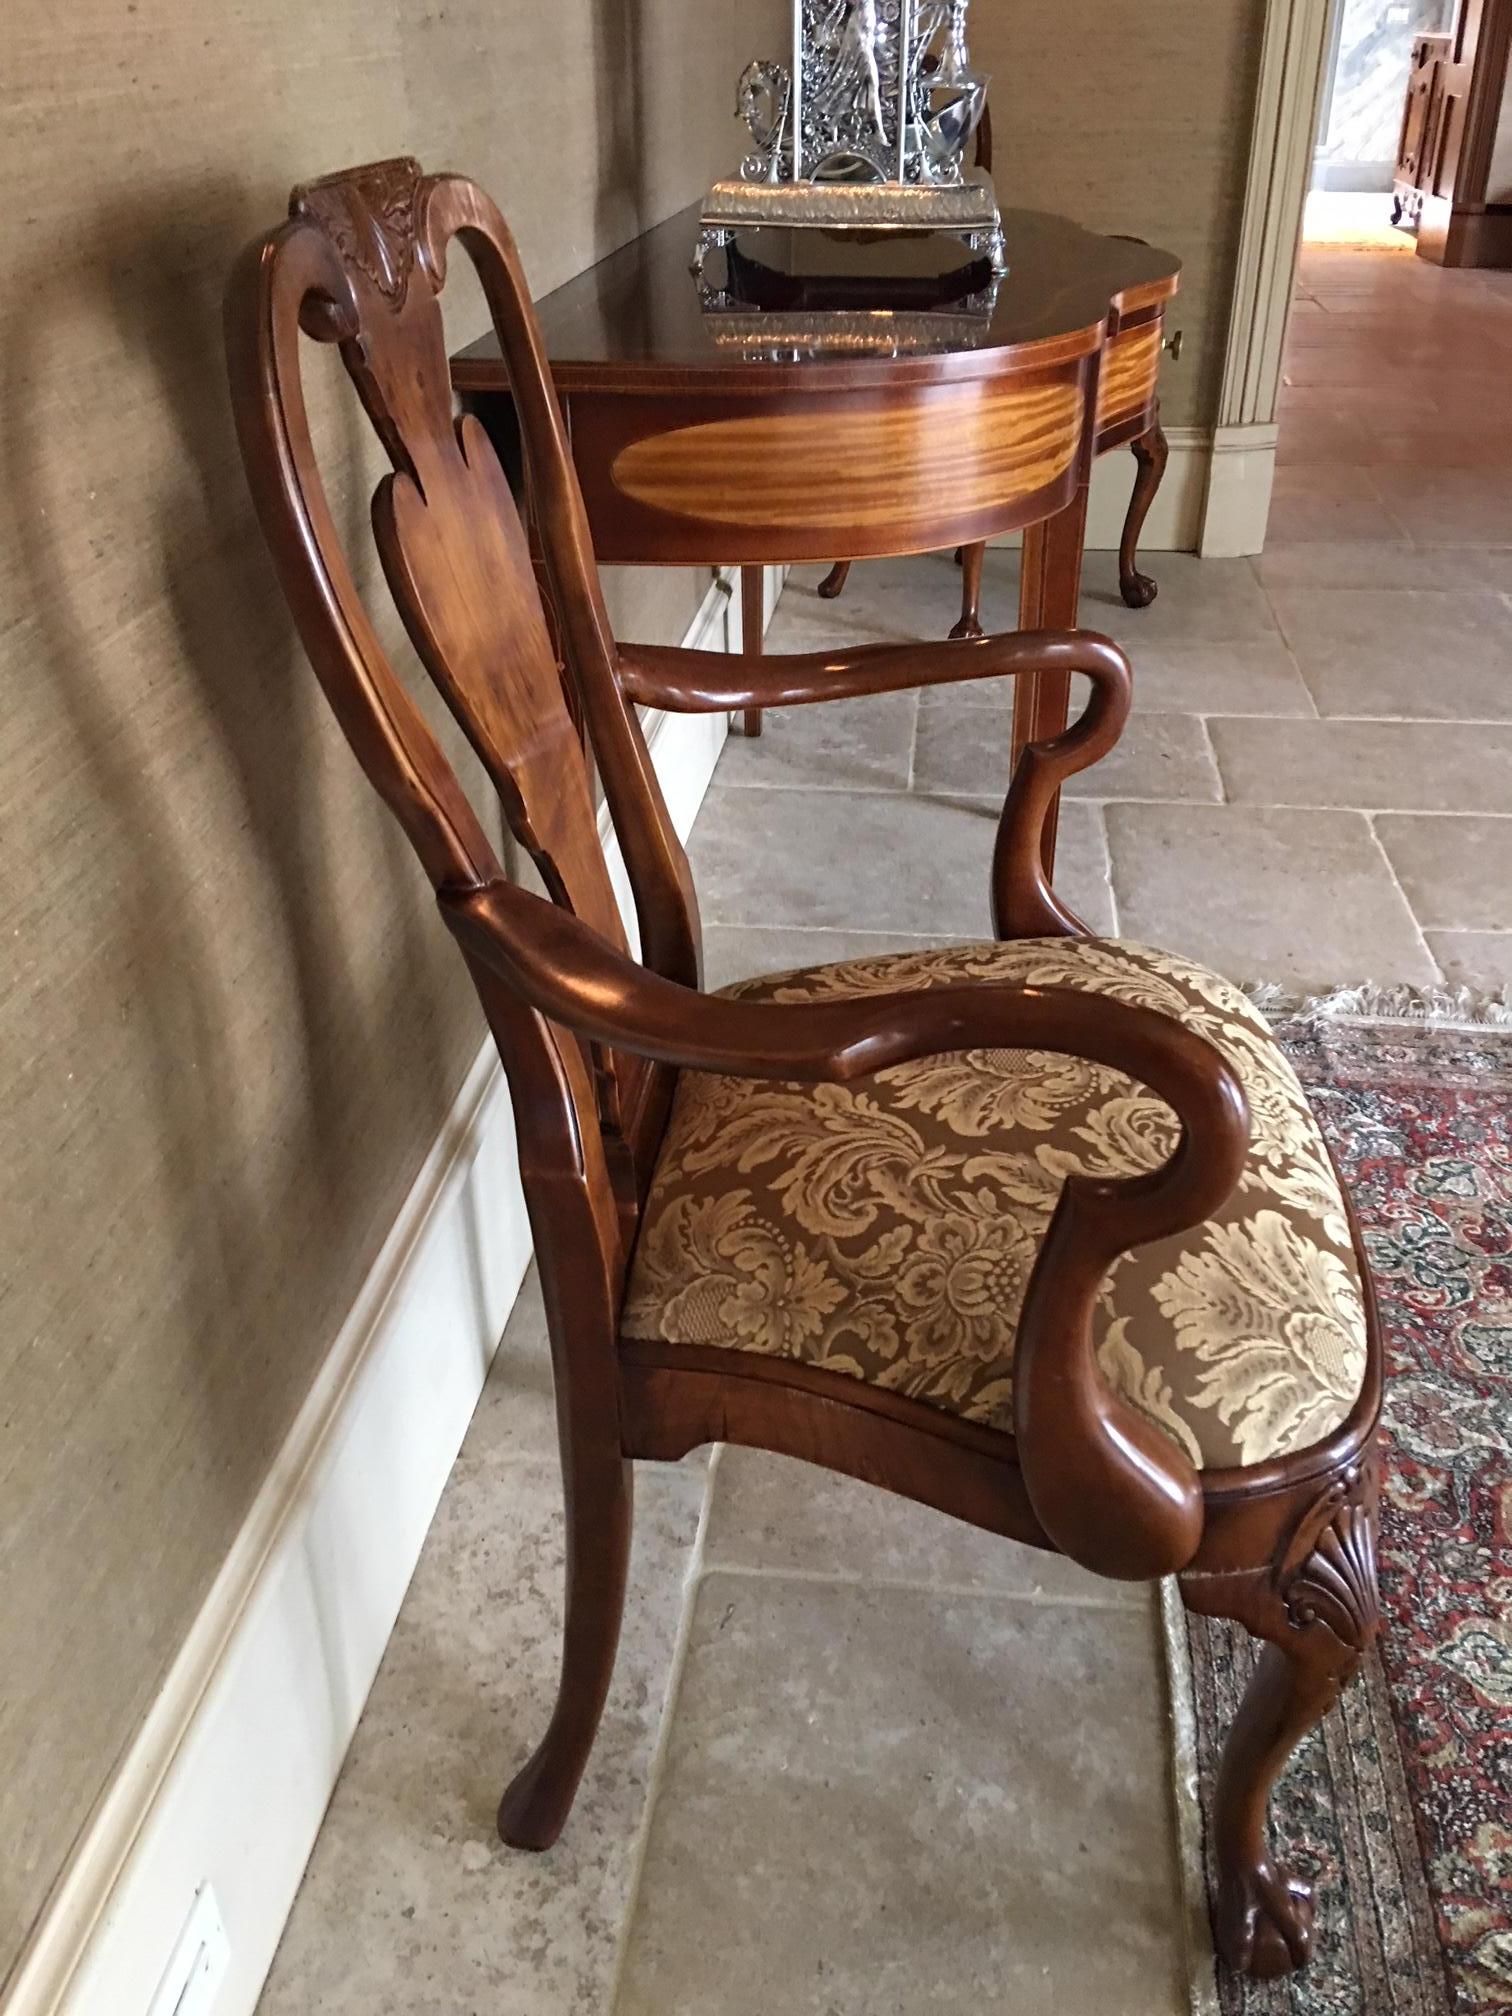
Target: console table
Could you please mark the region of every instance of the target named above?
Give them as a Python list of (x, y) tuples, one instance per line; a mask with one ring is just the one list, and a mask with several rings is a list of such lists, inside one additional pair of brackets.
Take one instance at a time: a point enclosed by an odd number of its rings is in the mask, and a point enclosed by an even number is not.
[[(696, 206), (653, 229), (537, 303), (549, 361), (564, 409), (595, 548), (603, 564), (738, 565), (756, 577), (766, 564), (825, 562), (962, 547), (1018, 530), (1024, 534), (1020, 627), (1075, 627), (1092, 459), (1133, 443), (1141, 462), (1121, 557), (1126, 597), (1138, 606), (1155, 592), (1135, 564), (1136, 543), (1164, 464), (1157, 386), (1166, 308), (1179, 286), (1180, 261), (1139, 241), (1096, 235), (1052, 214), (1004, 212), (1010, 270), (994, 288), (989, 268), (952, 241), (835, 241), (813, 234), (761, 231), (710, 257), (700, 281), (690, 272), (699, 226)], [(495, 338), (491, 333), (452, 359), (453, 383), (513, 465), (513, 412)], [(1015, 697), (1014, 748), (1057, 732), (1067, 721), (1068, 680), (1021, 681)], [(761, 650), (761, 598), (744, 578), (745, 649)]]

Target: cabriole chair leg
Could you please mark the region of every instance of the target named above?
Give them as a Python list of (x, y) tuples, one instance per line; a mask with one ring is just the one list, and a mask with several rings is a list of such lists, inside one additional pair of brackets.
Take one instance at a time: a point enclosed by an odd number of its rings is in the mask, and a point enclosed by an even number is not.
[(536, 1751), (507, 1787), (498, 1810), (498, 1832), (509, 1847), (546, 1850), (557, 1840), (568, 1817), (598, 1729), (610, 1685), (621, 1628), (633, 1515), (633, 1464), (614, 1449), (588, 1465), (579, 1460), (566, 1470), (567, 1538), (566, 1611), (559, 1693), (548, 1729)]
[(1378, 1633), (1375, 1484), (1369, 1469), (1352, 1469), (1321, 1498), (1302, 1522), (1276, 1569), (1256, 1576), (1182, 1578), (1182, 1592), (1189, 1609), (1234, 1620), (1267, 1642), (1223, 1749), (1212, 1815), (1220, 1883), (1214, 1927), (1219, 1954), (1230, 1968), (1262, 1980), (1283, 1976), (1306, 1964), (1311, 1949), (1314, 1906), (1311, 1889), (1268, 1852), (1267, 1809), (1270, 1793), (1296, 1747), (1334, 1705)]

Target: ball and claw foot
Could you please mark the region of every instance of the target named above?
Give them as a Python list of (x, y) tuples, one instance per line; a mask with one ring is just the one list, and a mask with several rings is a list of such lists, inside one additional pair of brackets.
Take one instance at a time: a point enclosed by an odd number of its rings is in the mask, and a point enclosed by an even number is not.
[(834, 564), (829, 572), (819, 584), (817, 591), (820, 598), (828, 600), (836, 599), (843, 592), (850, 570), (850, 562), (842, 561)]
[(1306, 1965), (1313, 1945), (1314, 1903), (1311, 1888), (1270, 1856), (1265, 1822), (1272, 1790), (1299, 1745), (1335, 1706), (1380, 1633), (1380, 1604), (1377, 1579), (1379, 1458), (1374, 1428), (1355, 1458), (1339, 1468), (1306, 1509), (1280, 1532), (1269, 1567), (1182, 1577), (1180, 1594), (1189, 1613), (1229, 1619), (1262, 1644), (1224, 1744), (1211, 1806), (1218, 1873), (1212, 1925), (1220, 1958), (1230, 1970), (1262, 1980), (1284, 1977)]
[(948, 636), (953, 640), (976, 639), (983, 637), (985, 633), (978, 619), (973, 615), (963, 615), (951, 629)]
[(1158, 583), (1153, 578), (1136, 569), (1121, 577), (1120, 588), (1123, 601), (1130, 609), (1144, 609), (1153, 604), (1159, 594)]
[(1279, 1979), (1305, 1966), (1312, 1951), (1314, 1908), (1311, 1886), (1266, 1862), (1252, 1873), (1228, 1875), (1223, 1882), (1216, 1917), (1217, 1944), (1223, 1961), (1235, 1972), (1260, 1980)]

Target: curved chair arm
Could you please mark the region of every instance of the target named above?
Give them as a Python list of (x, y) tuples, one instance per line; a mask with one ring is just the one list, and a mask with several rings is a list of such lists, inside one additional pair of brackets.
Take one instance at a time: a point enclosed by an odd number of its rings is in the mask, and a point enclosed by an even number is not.
[(636, 703), (670, 711), (693, 713), (814, 704), (830, 700), (969, 681), (1034, 674), (1083, 673), (1094, 683), (1093, 703), (1084, 719), (1095, 717), (1109, 732), (1107, 746), (1115, 743), (1128, 716), (1131, 691), (1130, 661), (1114, 642), (1093, 632), (1044, 630), (989, 635), (971, 639), (858, 646), (827, 652), (750, 656), (667, 646), (620, 644), (617, 664), (625, 696)]
[(992, 905), (998, 937), (1087, 936), (1087, 928), (1052, 890), (1044, 868), (1042, 837), (1047, 814), (1065, 780), (1095, 763), (1117, 743), (1129, 714), (1132, 691), (1130, 662), (1116, 643), (1096, 633), (1044, 630), (929, 643), (854, 647), (833, 652), (754, 657), (658, 646), (621, 645), (617, 670), (627, 699), (676, 712), (709, 712), (812, 704), (828, 700), (997, 677), (1086, 675), (1092, 695), (1080, 719), (1049, 741), (1022, 750), (1000, 820), (992, 867)]
[(700, 994), (646, 970), (566, 912), (520, 888), (499, 881), (439, 892), (443, 916), (470, 957), (506, 981), (536, 1012), (579, 1035), (681, 1068), (766, 1079), (847, 1082), (915, 1059), (977, 1047), (1058, 1051), (1115, 1069), (1149, 1087), (1177, 1113), (1182, 1135), (1169, 1161), (1153, 1171), (1120, 1180), (1068, 1177), (1031, 1276), (1015, 1349), (1015, 1422), (1026, 1489), (1047, 1535), (1062, 1550), (1096, 1571), (1135, 1579), (1175, 1572), (1194, 1555), (1203, 1530), (1203, 1500), (1198, 1476), (1182, 1450), (1108, 1387), (1095, 1360), (1091, 1318), (1106, 1271), (1124, 1251), (1203, 1223), (1228, 1198), (1240, 1177), (1249, 1145), (1249, 1110), (1234, 1071), (1208, 1042), (1172, 1017), (1101, 995), (981, 982), (840, 1001), (798, 1004), (753, 1003)]

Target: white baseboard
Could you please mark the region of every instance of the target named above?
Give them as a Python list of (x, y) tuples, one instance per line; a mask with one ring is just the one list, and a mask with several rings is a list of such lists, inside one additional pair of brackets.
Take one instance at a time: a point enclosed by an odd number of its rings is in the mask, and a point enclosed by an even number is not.
[(1212, 444), (1210, 473), (1198, 551), (1205, 557), (1240, 557), (1259, 554), (1264, 550), (1275, 473), (1278, 431), (1274, 423), (1217, 428)]
[(44, 1943), (11, 1992), (5, 2009), (75, 2016), (140, 2016), (148, 2009), (198, 1887), (212, 1885), (229, 1940), (230, 1964), (214, 2001), (215, 2016), (251, 2016), (325, 1808), (532, 1249), (515, 1162), (512, 1114), (494, 1055), (481, 1052), (357, 1302), (342, 1330), (50, 1914)]
[[(1211, 433), (1204, 429), (1169, 429), (1169, 461), (1164, 478), (1151, 507), (1140, 541), (1141, 552), (1194, 551), (1199, 541), (1211, 452)], [(1087, 546), (1093, 550), (1118, 550), (1137, 468), (1131, 449), (1101, 455), (1095, 465), (1089, 503)]]
[[(212, 1884), (229, 1940), (230, 1962), (211, 2003), (215, 2016), (252, 2016), (348, 1746), (531, 1253), (508, 1098), (491, 1044), (481, 1052), (138, 1737), (100, 1800), (0, 2001), (5, 2016), (146, 2016), (200, 1886)], [(726, 716), (655, 716), (646, 723), (655, 765), (680, 834), (690, 829), (726, 735)], [(685, 642), (728, 649), (730, 585), (715, 582)], [(609, 849), (617, 888), (625, 888), (617, 846)]]
[[(1170, 456), (1165, 477), (1150, 510), (1141, 541), (1141, 552), (1195, 551), (1199, 544), (1208, 485), (1213, 436), (1205, 429), (1168, 429)], [(1099, 551), (1119, 548), (1137, 467), (1130, 449), (1099, 456), (1094, 468), (1089, 504), (1086, 548)], [(1017, 547), (1021, 542), (1021, 535), (1014, 534), (994, 543)]]

